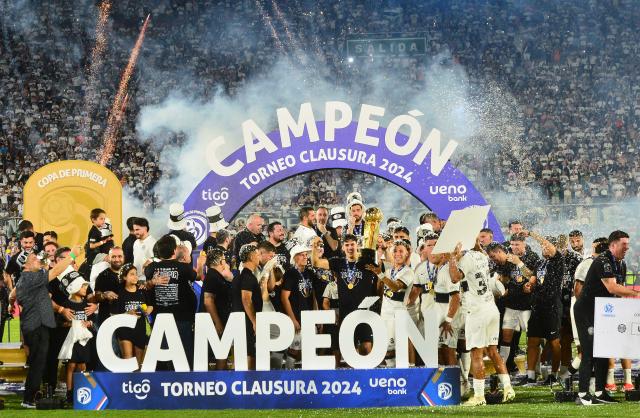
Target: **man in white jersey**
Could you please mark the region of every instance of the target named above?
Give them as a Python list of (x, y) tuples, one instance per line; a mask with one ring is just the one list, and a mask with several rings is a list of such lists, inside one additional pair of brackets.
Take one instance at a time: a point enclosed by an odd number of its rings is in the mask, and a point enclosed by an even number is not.
[(407, 303), (409, 296), (409, 291), (414, 281), (414, 273), (407, 264), (411, 253), (411, 247), (409, 242), (404, 240), (394, 241), (393, 248), (393, 260), (391, 268), (385, 271), (385, 275), (378, 284), (383, 287), (383, 298), (381, 310), (381, 316), (385, 323), (387, 328), (389, 339), (386, 364), (391, 367), (395, 367), (395, 312), (398, 310), (407, 310)]
[(474, 396), (463, 405), (471, 406), (486, 405), (484, 393), (484, 380), (485, 376), (483, 358), (485, 347), (489, 356), (493, 362), (504, 391), (503, 402), (514, 400), (515, 396), (504, 362), (497, 350), (499, 331), (500, 314), (495, 304), (491, 286), (489, 267), (489, 260), (478, 244), (473, 249), (462, 254), (462, 245), (460, 242), (450, 256), (449, 266), (452, 283), (460, 283), (460, 288), (462, 292), (462, 304), (466, 312), (465, 327), (466, 347), (471, 350)]

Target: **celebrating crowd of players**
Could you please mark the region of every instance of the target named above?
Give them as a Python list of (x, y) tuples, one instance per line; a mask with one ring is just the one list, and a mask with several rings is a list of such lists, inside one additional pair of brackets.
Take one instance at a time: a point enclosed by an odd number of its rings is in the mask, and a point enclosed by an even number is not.
[[(381, 301), (369, 308), (379, 312), (388, 327), (389, 341), (383, 367), (395, 367), (395, 312), (404, 309), (422, 332), (426, 323), (433, 320), (439, 329), (439, 364), (461, 367), (462, 394), (470, 396), (467, 405), (485, 405), (485, 359), (492, 361), (502, 388), (501, 402), (508, 402), (516, 396), (510, 379), (518, 373), (514, 360), (522, 332), (527, 334), (527, 372), (518, 382), (525, 385), (552, 384), (579, 372), (580, 381), (578, 403), (584, 405), (615, 402), (608, 392), (617, 390), (608, 359), (593, 359), (593, 304), (596, 296), (636, 296), (636, 292), (626, 287), (624, 258), (629, 238), (622, 230), (594, 241), (589, 254), (580, 230), (564, 235), (543, 237), (514, 220), (509, 225), (509, 241), (495, 243), (491, 229), (481, 230), (474, 248), (463, 252), (459, 244), (451, 253), (432, 253), (445, 223), (431, 212), (420, 215), (420, 226), (412, 233), (400, 219), (389, 217), (381, 227), (376, 246), (376, 262), (360, 259), (365, 231), (365, 206), (361, 194), (351, 193), (345, 207), (301, 207), (298, 225), (291, 239), (281, 222), (266, 223), (260, 214), (250, 215), (243, 230), (233, 237), (218, 206), (207, 209), (210, 233), (197, 260), (190, 258), (197, 242), (187, 230), (182, 204), (171, 205), (168, 224), (169, 232), (155, 240), (145, 218), (129, 218), (127, 224), (131, 233), (120, 246), (114, 245), (110, 222), (101, 208), (90, 212), (92, 226), (85, 246), (72, 249), (57, 242), (56, 232), (36, 233), (28, 220), (21, 223), (20, 248), (9, 259), (3, 273), (6, 311), (21, 308), (21, 329), (30, 367), (23, 406), (32, 407), (43, 379), (51, 392), (58, 384), (58, 360), (66, 361), (66, 386), (72, 388), (74, 371), (105, 369), (96, 355), (94, 334), (109, 315), (126, 313), (138, 316), (137, 327), (116, 332), (113, 349), (124, 358), (136, 357), (141, 364), (148, 337), (146, 322), (151, 326), (156, 313), (173, 314), (187, 356), (192, 362), (194, 313), (208, 312), (219, 335), (223, 333), (231, 312), (245, 312), (249, 368), (255, 368), (256, 312), (277, 311), (290, 317), (297, 335), (288, 350), (271, 353), (271, 367), (293, 369), (299, 365), (301, 348), (300, 334), (301, 312), (308, 310), (336, 310), (338, 321), (320, 331), (332, 336), (331, 351), (339, 368), (342, 363), (337, 335), (342, 319), (357, 309), (366, 297), (379, 296)], [(354, 343), (362, 355), (369, 353), (375, 343), (370, 325), (360, 324), (354, 331)], [(233, 359), (211, 358), (211, 369), (222, 370), (233, 367)], [(625, 390), (633, 390), (630, 361), (623, 360)], [(541, 363), (549, 361), (552, 367), (544, 382), (539, 382)], [(425, 364), (410, 344), (410, 365)], [(76, 267), (75, 259), (85, 251), (87, 261)], [(528, 243), (541, 247), (538, 255)], [(579, 349), (574, 359), (573, 342)], [(593, 373), (594, 387), (588, 387)]]

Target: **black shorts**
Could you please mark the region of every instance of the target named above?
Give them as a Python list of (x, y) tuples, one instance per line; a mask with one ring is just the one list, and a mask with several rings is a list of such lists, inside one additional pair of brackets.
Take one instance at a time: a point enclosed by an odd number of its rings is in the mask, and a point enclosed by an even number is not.
[(247, 319), (246, 322), (246, 335), (247, 351), (247, 355), (251, 357), (256, 357), (256, 336), (253, 330), (253, 326), (251, 321)]
[(146, 327), (142, 326), (144, 327), (137, 326), (133, 328), (122, 327), (117, 329), (115, 333), (118, 340), (122, 340), (131, 342), (134, 346), (138, 348), (143, 349), (147, 346), (148, 342), (148, 338), (146, 334)]
[(355, 329), (354, 334), (354, 343), (356, 347), (361, 344), (368, 342), (372, 342), (373, 338), (372, 329), (370, 325), (364, 323), (360, 323)]
[(543, 338), (551, 340), (559, 338), (560, 334), (560, 329), (562, 321), (562, 306), (546, 307), (540, 306), (532, 310), (528, 325), (527, 336), (535, 338)]
[(325, 324), (324, 327), (323, 333), (325, 334), (329, 334), (331, 337), (331, 349), (334, 350), (339, 350), (339, 337), (338, 326), (337, 326), (333, 324)]
[(76, 363), (76, 364), (81, 363), (89, 363), (91, 359), (91, 349), (88, 341), (84, 346), (78, 342), (76, 342), (73, 347), (71, 358), (70, 357), (69, 362)]

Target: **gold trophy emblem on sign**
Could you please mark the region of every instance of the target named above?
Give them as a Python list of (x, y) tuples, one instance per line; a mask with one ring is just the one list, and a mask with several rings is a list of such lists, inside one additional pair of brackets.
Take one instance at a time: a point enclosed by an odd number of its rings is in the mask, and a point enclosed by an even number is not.
[(366, 210), (364, 218), (363, 246), (359, 260), (360, 265), (371, 264), (377, 266), (376, 261), (377, 240), (379, 233), (380, 224), (383, 218), (383, 213), (379, 208), (373, 207)]

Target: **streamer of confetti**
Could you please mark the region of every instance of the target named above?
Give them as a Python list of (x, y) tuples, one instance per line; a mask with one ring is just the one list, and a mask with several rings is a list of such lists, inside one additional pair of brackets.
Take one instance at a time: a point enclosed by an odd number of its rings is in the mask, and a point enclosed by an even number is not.
[(87, 79), (83, 109), (87, 117), (82, 119), (80, 130), (80, 135), (87, 138), (91, 123), (90, 118), (96, 106), (98, 94), (98, 90), (97, 86), (103, 61), (104, 54), (107, 46), (107, 23), (112, 5), (110, 0), (104, 0), (99, 7), (99, 11), (95, 33), (96, 42), (92, 51), (90, 64), (88, 70), (88, 75)]

